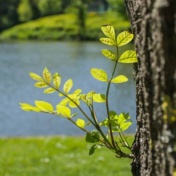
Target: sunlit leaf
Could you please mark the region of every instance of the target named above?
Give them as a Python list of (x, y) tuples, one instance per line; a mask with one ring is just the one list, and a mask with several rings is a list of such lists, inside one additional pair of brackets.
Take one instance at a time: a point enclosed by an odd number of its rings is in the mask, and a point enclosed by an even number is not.
[(57, 113), (62, 116), (65, 117), (70, 118), (71, 116), (71, 112), (70, 108), (69, 108), (65, 106), (63, 106), (57, 105)]
[(136, 54), (137, 53), (133, 50), (128, 50), (124, 52), (120, 57), (118, 61), (118, 62), (125, 63), (133, 63), (138, 62)]
[(48, 83), (52, 82), (51, 81), (52, 76), (48, 69), (45, 67), (42, 74), (43, 74), (43, 76), (44, 80)]
[(114, 40), (110, 38), (100, 38), (100, 41), (104, 44), (112, 46), (110, 45), (116, 45), (116, 44)]
[(83, 91), (81, 89), (77, 89), (72, 93), (78, 95), (79, 94)]
[(40, 109), (38, 107), (30, 105), (31, 104), (24, 103), (20, 103), (20, 108), (25, 111), (31, 111), (40, 112)]
[(33, 85), (36, 87), (40, 88), (44, 88), (48, 86), (45, 82), (37, 82)]
[(62, 99), (58, 105), (59, 106), (66, 106), (69, 101), (69, 99), (68, 98), (64, 98), (63, 101)]
[(128, 120), (130, 117), (128, 113), (124, 114), (126, 113), (122, 113), (120, 114), (119, 114), (117, 119), (118, 121), (119, 126), (120, 125)]
[[(71, 108), (76, 108), (79, 107), (77, 105), (80, 105), (80, 101), (78, 99), (75, 99), (74, 102), (71, 101), (69, 102), (69, 105)], [(76, 102), (74, 103), (74, 102)], [(77, 103), (75, 104), (75, 103)]]
[(49, 103), (45, 101), (35, 101), (36, 108), (37, 106), (41, 111), (46, 112), (53, 112), (53, 106)]
[(103, 25), (101, 28), (103, 33), (108, 37), (112, 39), (115, 39), (115, 31), (113, 26), (111, 25)]
[(77, 119), (76, 124), (78, 127), (84, 128), (85, 126), (85, 121), (82, 119)]
[(132, 123), (133, 122), (125, 122), (124, 124), (123, 122), (120, 126), (120, 128), (122, 132), (128, 129), (130, 125), (131, 127)]
[(93, 94), (93, 101), (94, 101), (98, 103), (102, 103), (106, 101), (105, 95), (103, 94)]
[(108, 58), (112, 60), (115, 60), (115, 54), (114, 54), (110, 51), (106, 49), (103, 49), (102, 52), (103, 55)]
[(53, 76), (53, 83), (56, 89), (58, 89), (60, 86), (61, 82), (61, 78), (59, 74), (57, 73), (56, 72)]
[(86, 142), (94, 143), (99, 142), (100, 138), (100, 135), (98, 131), (94, 130), (92, 132), (88, 133), (86, 133)]
[(128, 43), (133, 39), (134, 35), (128, 32), (129, 31), (123, 31), (125, 32), (121, 32), (117, 37), (117, 44), (118, 46), (122, 46)]
[(123, 75), (120, 75), (116, 77), (111, 80), (112, 83), (123, 83), (128, 81), (128, 78), (127, 77)]
[(30, 72), (29, 74), (32, 79), (39, 81), (43, 81), (43, 79), (38, 75), (36, 73)]
[(104, 70), (95, 68), (92, 68), (90, 71), (92, 76), (96, 79), (103, 82), (108, 82), (108, 78), (107, 74)]
[(44, 93), (47, 94), (52, 93), (56, 91), (54, 88), (48, 88), (44, 90)]
[(65, 82), (63, 89), (65, 93), (69, 93), (69, 92), (71, 89), (73, 85), (73, 83), (72, 79), (69, 79), (69, 80)]

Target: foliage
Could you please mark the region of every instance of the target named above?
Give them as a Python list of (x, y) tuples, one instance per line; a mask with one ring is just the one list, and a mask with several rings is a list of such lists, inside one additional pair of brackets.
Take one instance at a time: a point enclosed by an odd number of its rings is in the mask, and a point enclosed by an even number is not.
[(49, 15), (58, 14), (62, 12), (62, 0), (39, 0), (38, 5), (39, 11), (40, 9), (41, 16), (45, 16)]
[(109, 5), (109, 10), (112, 12), (117, 14), (117, 16), (120, 15), (125, 19), (128, 19), (127, 16), (125, 5), (123, 0), (107, 0)]
[[(98, 81), (106, 83), (107, 87), (104, 94), (98, 93), (93, 90), (87, 93), (82, 93), (82, 90), (78, 88), (78, 89), (73, 90), (73, 79), (68, 79), (62, 86), (62, 79), (61, 75), (57, 72), (53, 74), (45, 67), (42, 73), (42, 77), (32, 71), (29, 76), (37, 82), (34, 85), (35, 87), (44, 89), (44, 93), (48, 94), (56, 92), (61, 99), (61, 101), (54, 107), (50, 102), (36, 100), (35, 105), (31, 105), (26, 103), (20, 103), (21, 109), (25, 111), (31, 111), (52, 114), (56, 116), (60, 116), (71, 122), (72, 124), (76, 126), (81, 130), (86, 133), (86, 141), (93, 144), (90, 150), (89, 155), (93, 154), (97, 148), (105, 147), (109, 149), (115, 153), (116, 157), (133, 158), (133, 156), (130, 152), (131, 148), (128, 141), (128, 137), (124, 135), (124, 131), (128, 129), (132, 122), (129, 121), (130, 117), (128, 113), (123, 113), (125, 112), (118, 113), (110, 109), (109, 102), (109, 98), (110, 88), (111, 84), (118, 84), (123, 83), (128, 81), (127, 77), (123, 75), (116, 75), (116, 69), (118, 63), (133, 63), (137, 62), (136, 53), (132, 50), (128, 50), (120, 55), (118, 51), (119, 47), (123, 46), (130, 42), (133, 38), (133, 34), (126, 31), (122, 32), (117, 36), (116, 35), (113, 26), (109, 25), (103, 25), (101, 29), (106, 37), (101, 37), (100, 41), (104, 44), (112, 46), (116, 51), (114, 52), (108, 49), (103, 49), (102, 54), (108, 59), (114, 62), (114, 67), (110, 76), (105, 72), (107, 71), (97, 68), (91, 68), (90, 72), (93, 77)], [(95, 103), (103, 103), (106, 109), (107, 114), (105, 119), (101, 122), (99, 122), (99, 118), (97, 116), (95, 108)], [(76, 119), (77, 114), (73, 113), (74, 108), (81, 112), (83, 117)], [(95, 129), (91, 132), (87, 126), (91, 126)], [(89, 111), (88, 114), (84, 108), (82, 108), (86, 106)], [(119, 139), (116, 139), (115, 133), (119, 134)], [(127, 152), (123, 152), (123, 148), (130, 150)], [(102, 129), (106, 128), (106, 130)]]
[[(16, 26), (10, 29), (6, 30), (1, 33), (0, 38), (1, 40), (14, 39), (27, 40), (25, 39), (46, 40), (61, 40), (76, 39), (78, 38), (79, 30), (78, 24), (76, 22), (76, 16), (73, 14), (61, 14), (63, 15), (58, 15), (54, 16), (46, 17), (32, 21), (22, 24)], [(87, 16), (86, 27), (86, 31), (85, 35), (86, 40), (94, 40), (98, 39), (101, 35), (101, 32), (99, 28), (102, 24), (102, 20), (105, 23), (110, 23), (114, 25), (119, 31), (116, 32), (119, 32), (129, 28), (129, 22), (127, 21), (122, 20), (120, 17), (118, 18), (105, 14), (89, 13)], [(119, 23), (116, 22), (118, 19)]]
[(19, 2), (19, 0), (0, 0), (0, 25), (1, 23), (0, 27), (0, 31), (1, 31), (14, 25), (18, 23), (18, 15), (16, 10), (18, 6)]
[(110, 152), (105, 152), (102, 150), (97, 150), (97, 153), (93, 157), (89, 157), (87, 152), (84, 148), (90, 148), (91, 144), (82, 142), (83, 143), (79, 142), (84, 139), (81, 137), (71, 137), (62, 136), (58, 137), (35, 137), (1, 138), (0, 141), (1, 150), (0, 155), (1, 160), (0, 161), (0, 175), (3, 176), (9, 175), (12, 176), (44, 176), (42, 175), (49, 176), (59, 175), (64, 176), (92, 176), (99, 175), (104, 176), (111, 175), (126, 176), (130, 175), (130, 170), (129, 159), (122, 159), (115, 162), (112, 160), (113, 154)]
[(21, 22), (25, 22), (31, 20), (33, 17), (32, 8), (29, 2), (29, 0), (21, 0), (17, 10), (19, 18), (20, 23)]

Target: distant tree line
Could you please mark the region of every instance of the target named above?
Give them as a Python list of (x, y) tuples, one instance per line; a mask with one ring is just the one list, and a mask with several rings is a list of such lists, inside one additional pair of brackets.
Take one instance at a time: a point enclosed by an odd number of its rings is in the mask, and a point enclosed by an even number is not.
[[(1, 31), (14, 25), (32, 20), (42, 17), (46, 16), (59, 14), (71, 12), (76, 13), (79, 19), (78, 21), (83, 28), (85, 21), (84, 19), (87, 11), (107, 11), (107, 10), (115, 12), (120, 13), (124, 16), (126, 15), (125, 8), (123, 4), (123, 0), (95, 0), (97, 1), (89, 0), (37, 0), (0, 0), (0, 31)], [(80, 33), (84, 33), (84, 29), (81, 30)]]

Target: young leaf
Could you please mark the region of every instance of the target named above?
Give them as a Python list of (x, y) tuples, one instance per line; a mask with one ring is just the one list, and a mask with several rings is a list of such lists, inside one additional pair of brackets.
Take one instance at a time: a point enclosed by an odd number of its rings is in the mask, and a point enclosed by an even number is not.
[(101, 28), (103, 33), (108, 37), (114, 40), (115, 40), (115, 31), (113, 26), (111, 25), (103, 25)]
[(50, 87), (50, 88), (45, 89), (44, 92), (46, 94), (52, 93), (56, 91), (56, 90)]
[[(70, 101), (69, 102), (69, 106), (72, 108), (77, 108), (79, 106), (76, 106), (79, 105), (80, 103), (81, 102), (77, 99), (75, 99), (74, 98), (75, 104), (74, 102)], [(76, 103), (78, 104), (76, 105), (75, 102)]]
[(72, 79), (69, 79), (69, 80), (65, 82), (63, 89), (65, 93), (69, 93), (69, 92), (71, 89), (73, 85), (73, 83)]
[(53, 112), (53, 106), (49, 103), (45, 101), (35, 101), (36, 108), (37, 106), (41, 111), (46, 112)]
[(20, 108), (25, 111), (31, 111), (40, 112), (40, 109), (36, 107), (26, 103), (20, 103), (21, 108), (20, 106)]
[(77, 89), (72, 93), (78, 95), (79, 94), (83, 91), (81, 89)]
[(71, 111), (68, 107), (59, 105), (57, 105), (57, 113), (62, 116), (68, 118), (72, 117), (71, 116)]
[(129, 31), (123, 31), (125, 32), (121, 32), (117, 37), (117, 44), (118, 46), (122, 46), (128, 43), (133, 39), (134, 35), (128, 32)]
[(96, 149), (100, 149), (103, 148), (101, 147), (105, 145), (95, 144), (90, 148), (89, 153), (89, 155), (95, 154), (94, 153)]
[(108, 82), (108, 78), (107, 74), (104, 70), (95, 68), (92, 68), (90, 71), (92, 76), (96, 79), (103, 82)]
[(69, 99), (67, 98), (65, 98), (62, 100), (61, 101), (58, 105), (59, 106), (66, 106), (69, 101)]
[(128, 50), (124, 52), (120, 57), (118, 61), (118, 62), (125, 63), (133, 63), (138, 62), (136, 54), (136, 52), (132, 50)]
[(96, 103), (101, 103), (105, 102), (106, 99), (104, 94), (93, 94), (93, 101), (98, 102)]
[(53, 76), (53, 83), (56, 89), (58, 89), (60, 86), (61, 82), (61, 78), (59, 74), (57, 73), (56, 72)]
[(128, 78), (123, 75), (120, 75), (111, 80), (112, 83), (123, 83), (128, 81)]
[(112, 45), (116, 45), (115, 41), (113, 39), (109, 38), (100, 38), (100, 41), (104, 44), (112, 46)]
[(76, 124), (78, 127), (84, 128), (85, 126), (85, 121), (82, 119), (77, 119)]
[(29, 73), (29, 74), (31, 78), (38, 81), (42, 81), (43, 83), (43, 79), (38, 75), (32, 72)]
[(40, 88), (44, 88), (48, 86), (45, 82), (37, 82), (33, 85), (36, 87)]
[(120, 126), (121, 132), (122, 132), (128, 129), (130, 125), (131, 127), (132, 123), (133, 122), (124, 122), (126, 123), (122, 123)]
[(43, 71), (43, 77), (46, 82), (49, 83), (51, 82), (51, 74), (47, 68), (45, 67)]
[(88, 133), (86, 133), (86, 142), (94, 143), (99, 142), (100, 138), (100, 135), (98, 131), (94, 130), (92, 132)]
[(103, 49), (102, 52), (103, 55), (108, 58), (112, 60), (115, 60), (115, 54), (114, 54), (110, 51), (106, 49)]

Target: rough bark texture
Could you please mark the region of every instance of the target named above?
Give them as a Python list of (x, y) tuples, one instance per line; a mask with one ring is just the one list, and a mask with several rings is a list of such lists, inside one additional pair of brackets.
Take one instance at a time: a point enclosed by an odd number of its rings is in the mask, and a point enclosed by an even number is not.
[[(137, 65), (135, 65), (136, 89), (137, 117), (137, 130), (134, 144), (132, 150), (135, 157), (132, 163), (132, 172), (134, 176), (173, 176), (173, 172), (176, 162), (176, 154), (176, 116), (173, 112), (174, 108), (176, 108), (176, 0), (125, 0), (126, 5), (130, 21), (131, 21), (132, 31), (135, 35), (135, 45), (139, 61)], [(164, 103), (168, 105), (166, 111), (163, 107)]]

